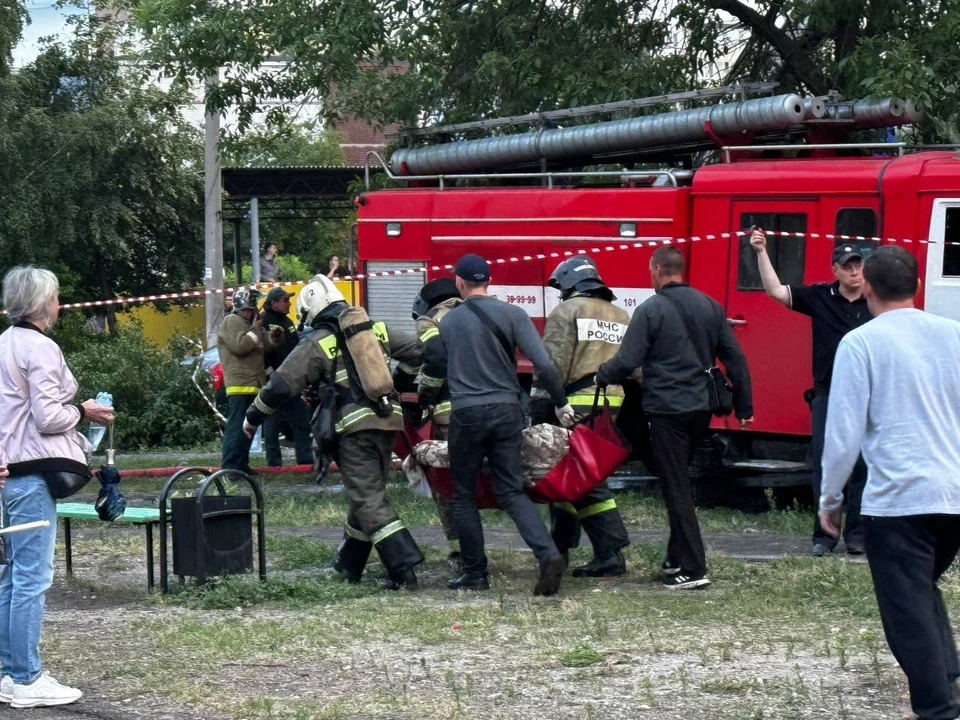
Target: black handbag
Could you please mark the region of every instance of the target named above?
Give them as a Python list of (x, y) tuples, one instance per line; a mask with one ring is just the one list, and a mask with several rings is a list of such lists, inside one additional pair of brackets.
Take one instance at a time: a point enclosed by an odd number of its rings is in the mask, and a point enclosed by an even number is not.
[(52, 497), (56, 499), (65, 499), (79, 492), (90, 480), (92, 476), (89, 472), (84, 474), (66, 471), (45, 471), (41, 473), (46, 482), (49, 491)]
[(706, 358), (702, 352), (700, 344), (696, 342), (696, 336), (692, 320), (682, 305), (664, 293), (660, 295), (668, 300), (678, 312), (684, 324), (689, 342), (693, 345), (696, 354), (708, 377), (708, 397), (710, 410), (714, 416), (721, 417), (730, 415), (734, 411), (731, 385), (721, 369), (714, 364), (712, 357)]

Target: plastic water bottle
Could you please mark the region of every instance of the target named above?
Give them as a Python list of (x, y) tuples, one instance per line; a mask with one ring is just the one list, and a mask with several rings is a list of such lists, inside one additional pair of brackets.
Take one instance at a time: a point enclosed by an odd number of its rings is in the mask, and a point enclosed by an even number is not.
[(250, 452), (254, 453), (258, 453), (262, 452), (262, 426), (258, 426), (255, 434), (251, 442)]
[[(106, 432), (106, 426), (92, 421), (89, 426), (88, 437), (94, 451), (96, 451)], [(102, 391), (96, 395), (96, 404), (99, 406), (112, 407), (113, 403), (113, 398), (111, 393)]]

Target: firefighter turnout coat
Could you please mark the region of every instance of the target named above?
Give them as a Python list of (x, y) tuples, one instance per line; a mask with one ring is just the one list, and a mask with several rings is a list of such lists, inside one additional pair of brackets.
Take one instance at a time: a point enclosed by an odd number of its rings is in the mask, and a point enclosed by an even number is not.
[[(595, 374), (599, 366), (614, 356), (619, 348), (629, 323), (629, 316), (626, 311), (606, 300), (587, 295), (575, 294), (559, 304), (547, 317), (543, 336), (544, 344), (560, 375), (568, 394), (568, 401), (579, 416), (586, 416), (592, 407), (597, 385), (586, 380)], [(605, 389), (612, 411), (616, 412), (623, 403), (623, 388), (611, 384)], [(539, 388), (538, 378), (535, 373), (533, 398), (546, 397), (545, 391)]]
[(263, 386), (266, 380), (264, 360), (264, 351), (272, 349), (275, 344), (271, 339), (270, 333), (261, 326), (257, 330), (253, 330), (253, 323), (238, 312), (232, 312), (224, 318), (218, 333), (218, 346), (224, 381), (227, 395), (240, 394), (255, 395)]
[[(439, 326), (442, 319), (449, 311), (459, 306), (463, 301), (459, 298), (450, 298), (431, 308), (416, 321), (416, 331), (420, 341), (425, 349), (428, 342), (440, 342)], [(452, 410), (449, 390), (445, 379), (430, 378), (423, 373), (422, 366), (416, 380), (418, 387), (434, 389), (440, 387), (432, 417), (434, 423), (444, 428), (449, 425)]]
[[(324, 384), (329, 382), (339, 350), (336, 336), (327, 329), (319, 329), (309, 340), (301, 341), (270, 377), (270, 381), (256, 399), (254, 405), (262, 413), (270, 415), (287, 400), (300, 394), (304, 389), (317, 383)], [(402, 412), (398, 401), (391, 399), (392, 413), (385, 417), (379, 416), (365, 397), (357, 397), (356, 389), (352, 388), (346, 365), (342, 357), (336, 361), (335, 385), (337, 390), (336, 433), (341, 436), (364, 430), (398, 431), (403, 429)], [(372, 329), (379, 342), (385, 364), (395, 359), (413, 366), (420, 365), (423, 347), (415, 336), (388, 329), (384, 322), (374, 322)]]
[[(574, 294), (554, 309), (547, 318), (544, 331), (544, 343), (567, 389), (568, 401), (574, 409), (578, 419), (586, 417), (592, 410), (596, 387), (592, 379), (598, 368), (618, 351), (629, 322), (628, 313), (607, 300), (583, 294)], [(585, 496), (572, 503), (557, 503), (552, 506), (552, 536), (559, 550), (564, 553), (577, 544), (580, 523), (588, 536), (598, 560), (607, 559), (629, 544), (629, 537), (609, 486), (605, 481)], [(624, 391), (621, 386), (609, 385), (605, 390), (613, 415), (622, 407)], [(545, 404), (536, 398), (545, 392), (538, 389), (535, 375), (533, 396), (535, 408)], [(548, 408), (546, 419), (552, 419)]]

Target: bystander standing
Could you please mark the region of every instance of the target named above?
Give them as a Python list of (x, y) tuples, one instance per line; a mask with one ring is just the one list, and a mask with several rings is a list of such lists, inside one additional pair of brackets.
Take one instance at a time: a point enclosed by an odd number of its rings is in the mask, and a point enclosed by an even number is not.
[(908, 679), (912, 708), (920, 720), (953, 720), (960, 717), (960, 696), (955, 685), (960, 674), (956, 645), (938, 580), (955, 560), (960, 543), (960, 323), (914, 309), (914, 298), (919, 288), (916, 258), (901, 247), (882, 247), (864, 262), (864, 295), (875, 320), (847, 334), (839, 344), (834, 367), (826, 425), (820, 519), (824, 531), (838, 537), (846, 482), (861, 452), (869, 470), (862, 506), (866, 551), (886, 640)]
[(278, 282), (282, 275), (277, 254), (277, 246), (273, 243), (268, 243), (265, 248), (265, 252), (260, 259), (260, 282)]
[[(829, 395), (836, 349), (845, 334), (869, 321), (872, 316), (862, 295), (863, 277), (863, 253), (856, 245), (844, 243), (834, 248), (831, 260), (836, 282), (807, 285), (782, 285), (767, 252), (767, 239), (763, 230), (754, 230), (750, 242), (757, 254), (760, 274), (766, 293), (776, 301), (797, 312), (811, 317), (813, 342), (813, 388), (807, 395), (811, 411), (812, 434), (811, 441), (811, 479), (814, 503), (819, 501), (821, 490), (821, 465)], [(859, 523), (861, 498), (866, 480), (866, 467), (861, 459), (852, 469), (846, 492), (846, 521), (844, 529), (844, 540), (847, 553), (854, 555), (863, 553), (863, 533)], [(815, 516), (812, 540), (812, 555), (820, 556), (833, 551), (838, 541), (823, 530)]]

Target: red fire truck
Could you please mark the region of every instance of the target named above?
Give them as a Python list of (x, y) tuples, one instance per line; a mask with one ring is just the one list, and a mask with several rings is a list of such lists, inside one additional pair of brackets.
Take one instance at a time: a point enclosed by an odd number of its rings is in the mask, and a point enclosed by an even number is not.
[[(711, 106), (713, 116), (691, 130), (673, 131), (653, 152), (672, 161), (667, 168), (635, 171), (585, 171), (582, 167), (609, 164), (612, 152), (649, 162), (649, 155), (605, 144), (606, 155), (582, 146), (543, 149), (544, 131), (400, 151), (391, 158), (389, 175), (398, 181), (408, 175), (407, 187), (369, 191), (359, 198), (357, 253), (367, 272), (451, 264), (462, 253), (475, 252), (489, 259), (517, 258), (493, 268), (491, 294), (524, 308), (539, 327), (559, 298), (546, 282), (559, 260), (553, 253), (591, 251), (601, 274), (628, 313), (652, 295), (647, 266), (654, 242), (683, 241), (689, 282), (720, 302), (748, 359), (754, 386), (755, 425), (742, 432), (732, 419), (715, 422), (744, 468), (795, 471), (803, 461), (810, 420), (802, 392), (812, 385), (810, 320), (779, 305), (765, 295), (748, 235), (719, 236), (753, 227), (803, 234), (770, 238), (768, 250), (782, 283), (833, 281), (830, 260), (836, 234), (897, 241), (916, 254), (923, 270), (922, 307), (960, 321), (960, 154), (954, 149), (913, 149), (898, 144), (838, 143), (853, 131), (912, 121), (916, 115), (896, 111), (896, 101), (876, 101), (836, 106), (790, 95)], [(419, 284), (440, 274), (431, 272), (368, 279), (366, 293), (370, 315), (410, 326), (410, 304)], [(514, 140), (540, 134), (540, 168), (525, 170)], [(771, 129), (772, 119), (751, 125), (744, 105), (793, 109)], [(702, 109), (635, 118), (626, 122), (660, 121), (660, 140), (669, 121), (690, 125), (685, 117)], [(690, 169), (689, 156), (712, 146), (721, 161)], [(721, 130), (716, 108), (725, 108), (738, 118)], [(688, 169), (678, 168), (676, 158), (687, 158)]]

